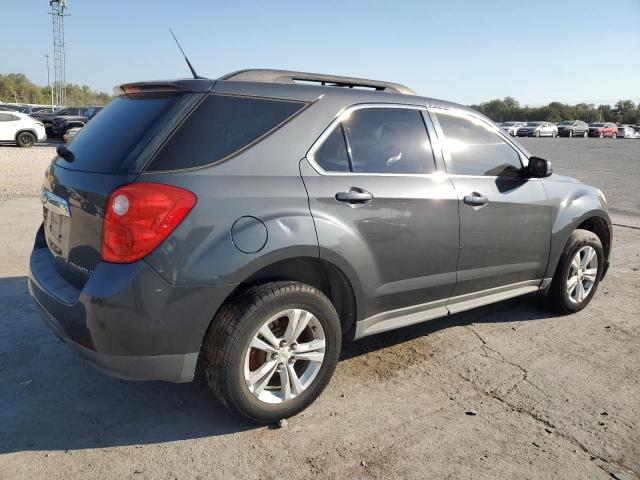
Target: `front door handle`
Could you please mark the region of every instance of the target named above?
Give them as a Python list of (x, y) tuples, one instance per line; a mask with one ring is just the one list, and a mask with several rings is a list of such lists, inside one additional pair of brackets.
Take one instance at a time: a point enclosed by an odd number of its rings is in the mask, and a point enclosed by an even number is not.
[(474, 192), (470, 195), (465, 196), (463, 200), (465, 204), (473, 206), (482, 206), (488, 203), (488, 198), (485, 196), (477, 192)]
[(340, 192), (336, 193), (335, 197), (337, 201), (343, 202), (351, 204), (362, 204), (367, 203), (373, 199), (373, 195), (369, 192), (365, 190), (355, 187), (351, 187), (348, 191), (344, 192)]

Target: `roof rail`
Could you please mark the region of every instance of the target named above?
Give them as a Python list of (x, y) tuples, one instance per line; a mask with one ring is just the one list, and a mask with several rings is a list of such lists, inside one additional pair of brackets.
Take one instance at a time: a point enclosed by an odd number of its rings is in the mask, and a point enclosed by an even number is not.
[(407, 87), (399, 84), (388, 82), (332, 75), (318, 74), (303, 72), (281, 70), (261, 69), (249, 69), (232, 72), (222, 77), (219, 80), (249, 81), (258, 82), (283, 83), (294, 83), (298, 81), (319, 83), (323, 85), (335, 86), (348, 88), (361, 87), (371, 88), (380, 91), (411, 95), (415, 95), (414, 91)]

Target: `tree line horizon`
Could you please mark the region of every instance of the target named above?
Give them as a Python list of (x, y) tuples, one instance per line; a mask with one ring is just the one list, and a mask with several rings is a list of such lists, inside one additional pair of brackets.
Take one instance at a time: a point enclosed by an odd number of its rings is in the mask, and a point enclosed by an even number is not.
[[(640, 104), (635, 104), (632, 100), (622, 99), (613, 105), (603, 104), (597, 106), (592, 103), (580, 103), (573, 105), (557, 101), (541, 106), (533, 106), (522, 105), (513, 97), (507, 96), (502, 99), (494, 99), (477, 104), (470, 105), (470, 107), (484, 114), (496, 122), (517, 121), (549, 121), (555, 123), (565, 120), (582, 120), (588, 123), (599, 122), (614, 122), (624, 124), (640, 124)], [(32, 82), (26, 75), (18, 73), (0, 74), (0, 102), (48, 105), (51, 101), (51, 88), (47, 86), (39, 86)], [(69, 83), (67, 87), (67, 106), (105, 105), (114, 97), (110, 94), (92, 89), (88, 86)]]

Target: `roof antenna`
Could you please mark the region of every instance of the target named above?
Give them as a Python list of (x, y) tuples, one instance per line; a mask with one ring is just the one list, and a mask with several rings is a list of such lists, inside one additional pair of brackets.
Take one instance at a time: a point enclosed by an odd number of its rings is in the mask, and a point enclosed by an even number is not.
[(184, 57), (185, 60), (195, 80), (196, 79), (203, 79), (204, 77), (199, 76), (196, 72), (194, 68), (189, 60), (186, 55), (175, 35), (171, 29), (172, 28), (169, 28), (170, 32)]

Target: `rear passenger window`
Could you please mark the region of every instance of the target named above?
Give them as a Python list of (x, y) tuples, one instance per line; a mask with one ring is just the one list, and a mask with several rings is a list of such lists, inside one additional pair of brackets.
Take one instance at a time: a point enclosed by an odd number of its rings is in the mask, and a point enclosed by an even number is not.
[(328, 172), (350, 172), (349, 160), (347, 151), (341, 126), (339, 124), (326, 139), (321, 146), (316, 152), (314, 156), (316, 163), (324, 170)]
[(283, 123), (305, 106), (305, 102), (227, 95), (209, 95), (186, 120), (173, 135), (151, 165), (149, 170), (172, 170), (204, 166), (226, 158), (260, 139)]
[(448, 174), (488, 176), (519, 176), (522, 165), (518, 152), (501, 138), (487, 123), (468, 115), (438, 112), (436, 116), (443, 130), (446, 145), (451, 155), (451, 161), (447, 163)]
[(397, 108), (366, 108), (353, 111), (349, 117), (342, 122), (350, 151), (353, 173), (429, 174), (435, 171), (435, 163), (428, 135), (421, 112), (415, 109)]
[(332, 132), (315, 152), (312, 159), (326, 172), (339, 172), (397, 174), (427, 174), (435, 172), (435, 163), (427, 130), (420, 110), (405, 108), (373, 108), (354, 109), (342, 122), (335, 126)]

